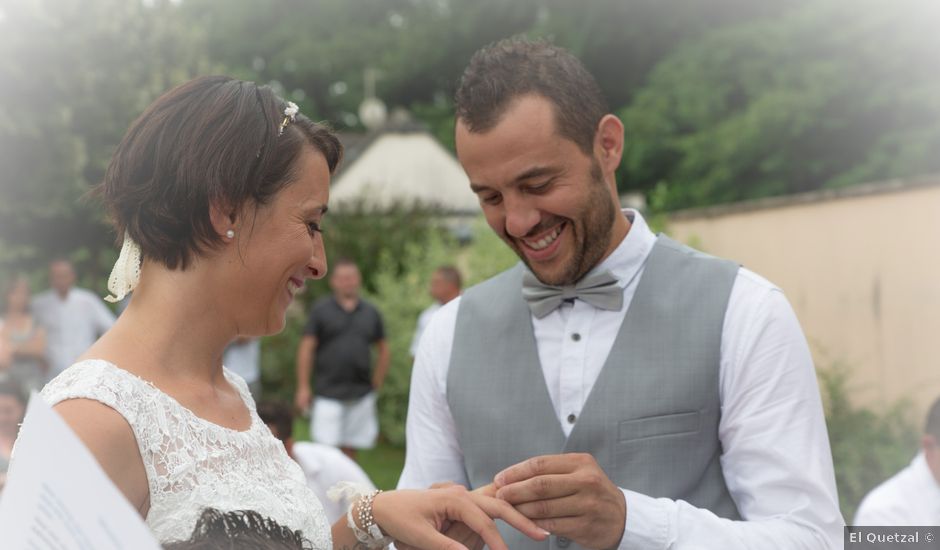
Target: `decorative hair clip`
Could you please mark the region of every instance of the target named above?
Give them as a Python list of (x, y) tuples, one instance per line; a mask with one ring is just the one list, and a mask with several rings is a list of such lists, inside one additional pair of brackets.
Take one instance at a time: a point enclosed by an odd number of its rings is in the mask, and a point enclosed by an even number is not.
[(282, 135), (284, 130), (289, 123), (295, 121), (296, 116), (299, 111), (299, 107), (294, 103), (289, 101), (286, 108), (283, 110), (284, 117), (279, 127), (278, 136)]

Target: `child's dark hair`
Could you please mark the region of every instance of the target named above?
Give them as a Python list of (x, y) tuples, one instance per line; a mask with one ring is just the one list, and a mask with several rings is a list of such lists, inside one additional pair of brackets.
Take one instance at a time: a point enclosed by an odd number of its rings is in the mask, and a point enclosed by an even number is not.
[(312, 550), (312, 544), (303, 537), (301, 531), (294, 531), (254, 511), (243, 510), (224, 513), (212, 508), (206, 508), (197, 522), (191, 537), (187, 540), (171, 542), (163, 545), (164, 550)]

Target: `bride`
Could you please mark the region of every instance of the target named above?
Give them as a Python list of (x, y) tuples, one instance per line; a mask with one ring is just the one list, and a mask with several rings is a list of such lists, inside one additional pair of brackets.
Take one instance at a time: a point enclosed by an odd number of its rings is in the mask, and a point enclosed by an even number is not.
[(392, 538), (415, 548), (465, 548), (438, 533), (452, 522), (462, 522), (478, 533), (492, 549), (506, 549), (491, 518), (501, 518), (539, 541), (548, 535), (503, 501), (457, 488), (372, 493), (359, 497), (347, 518), (329, 528), (320, 503), (306, 485), (304, 475), (258, 417), (244, 380), (221, 366), (222, 351), (235, 337), (273, 334), (284, 328), (286, 308), (306, 280), (324, 277), (327, 269), (320, 224), (327, 209), (330, 177), (341, 158), (341, 145), (328, 129), (310, 120), (267, 88), (225, 77), (202, 77), (179, 86), (160, 97), (133, 123), (116, 151), (99, 191), (125, 243), (108, 285), (117, 300), (133, 289), (133, 299), (115, 325), (72, 366), (47, 385), (42, 394), (71, 426), (161, 541), (187, 539), (203, 509), (253, 510), (303, 534), (317, 548), (379, 548)]

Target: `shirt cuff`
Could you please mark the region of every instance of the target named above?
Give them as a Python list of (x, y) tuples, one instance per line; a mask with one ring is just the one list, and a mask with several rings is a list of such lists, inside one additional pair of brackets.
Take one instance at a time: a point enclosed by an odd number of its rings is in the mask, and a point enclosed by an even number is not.
[(620, 489), (624, 494), (627, 510), (624, 533), (617, 550), (666, 550), (670, 543), (670, 532), (671, 502), (667, 499), (657, 499), (630, 490)]

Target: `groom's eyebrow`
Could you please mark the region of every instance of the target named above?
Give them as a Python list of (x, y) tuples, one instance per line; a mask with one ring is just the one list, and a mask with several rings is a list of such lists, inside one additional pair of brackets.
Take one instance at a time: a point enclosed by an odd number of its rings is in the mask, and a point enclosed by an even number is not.
[(514, 181), (517, 183), (527, 180), (556, 174), (561, 171), (560, 168), (549, 166), (537, 166), (527, 170), (521, 174), (517, 175)]
[[(560, 167), (548, 166), (536, 166), (526, 170), (514, 178), (510, 185), (518, 184), (528, 180), (548, 176), (555, 175), (563, 171)], [(491, 187), (484, 184), (475, 183), (471, 182), (470, 186), (471, 192), (478, 193)]]

